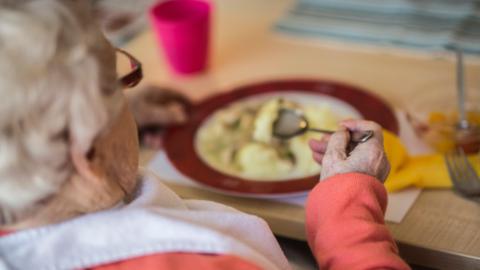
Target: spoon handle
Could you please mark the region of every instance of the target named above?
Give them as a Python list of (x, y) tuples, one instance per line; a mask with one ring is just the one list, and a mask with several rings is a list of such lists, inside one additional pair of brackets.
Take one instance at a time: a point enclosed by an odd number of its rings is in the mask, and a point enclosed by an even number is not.
[[(371, 138), (374, 134), (373, 131), (369, 130), (365, 131), (353, 132), (350, 132), (351, 140), (351, 142), (356, 143), (362, 143), (366, 141)], [(323, 133), (328, 134), (332, 134), (335, 132), (334, 131), (322, 129), (310, 128), (307, 130), (311, 131)]]
[(466, 115), (465, 106), (465, 92), (464, 79), (463, 56), (462, 51), (459, 47), (456, 50), (457, 66), (456, 64), (457, 78), (457, 98), (459, 114), (459, 124), (460, 128), (466, 128), (468, 127), (468, 123)]
[(327, 130), (323, 129), (312, 128), (308, 128), (308, 131), (311, 131), (321, 133), (328, 134), (332, 134), (336, 131)]

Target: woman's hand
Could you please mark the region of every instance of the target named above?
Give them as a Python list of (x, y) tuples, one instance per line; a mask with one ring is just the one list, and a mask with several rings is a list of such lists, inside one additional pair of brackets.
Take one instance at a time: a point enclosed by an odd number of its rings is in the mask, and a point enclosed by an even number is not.
[(174, 91), (153, 86), (149, 86), (147, 87), (126, 92), (127, 98), (131, 109), (139, 128), (156, 125), (163, 126), (182, 123), (187, 120), (187, 115), (186, 110), (190, 103), (186, 97)]
[[(322, 165), (321, 180), (325, 179), (338, 174), (354, 172), (368, 174), (384, 182), (388, 175), (390, 166), (385, 154), (383, 146), (383, 137), (381, 127), (374, 122), (362, 120), (347, 120), (340, 123), (342, 128), (331, 136), (325, 136), (319, 141), (314, 140), (310, 141), (310, 146), (313, 152), (313, 158)], [(359, 144), (350, 152), (348, 151), (351, 133), (370, 130), (374, 131), (374, 136), (367, 141)]]
[(161, 147), (161, 134), (164, 127), (184, 123), (187, 119), (187, 111), (191, 104), (187, 98), (177, 92), (170, 90), (154, 86), (147, 86), (147, 87), (126, 92), (127, 99), (137, 124), (139, 130), (140, 140), (146, 146), (157, 149)]

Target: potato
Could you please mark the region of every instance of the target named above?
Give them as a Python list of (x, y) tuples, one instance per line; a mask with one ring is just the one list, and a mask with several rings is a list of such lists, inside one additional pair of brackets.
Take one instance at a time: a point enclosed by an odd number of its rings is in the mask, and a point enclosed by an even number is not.
[(237, 163), (241, 169), (243, 174), (248, 177), (252, 177), (254, 179), (274, 179), (287, 175), (292, 169), (292, 163), (289, 161), (280, 159), (278, 154), (273, 147), (263, 144), (254, 142), (245, 145), (238, 151), (236, 159)]
[(317, 134), (310, 135), (309, 133), (305, 135), (296, 137), (291, 139), (289, 143), (289, 149), (293, 154), (295, 159), (295, 163), (294, 170), (291, 175), (298, 177), (315, 174), (320, 172), (321, 166), (316, 163), (312, 156), (312, 153), (308, 144), (308, 141), (314, 137), (318, 139), (322, 136)]
[(329, 106), (325, 104), (317, 106), (310, 105), (306, 106), (303, 110), (308, 122), (309, 122), (310, 127), (314, 128), (318, 128), (332, 130), (336, 130), (338, 126), (338, 122), (339, 120)]
[(256, 141), (266, 143), (270, 143), (272, 136), (272, 132), (273, 124), (277, 117), (280, 106), (280, 99), (274, 99), (267, 102), (262, 105), (257, 113), (254, 123), (253, 135), (253, 139)]

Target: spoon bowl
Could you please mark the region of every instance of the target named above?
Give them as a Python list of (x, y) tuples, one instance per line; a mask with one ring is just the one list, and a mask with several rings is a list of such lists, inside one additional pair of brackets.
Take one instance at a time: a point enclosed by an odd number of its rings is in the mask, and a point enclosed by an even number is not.
[[(315, 128), (311, 128), (304, 114), (300, 110), (284, 108), (280, 108), (278, 112), (277, 118), (273, 124), (273, 136), (279, 139), (286, 140), (290, 139), (297, 136), (301, 135), (309, 131), (317, 132), (327, 134), (332, 134), (336, 131)], [(373, 131), (369, 130), (368, 131), (356, 132), (351, 133), (351, 142), (356, 143), (362, 143), (368, 140), (374, 135)]]

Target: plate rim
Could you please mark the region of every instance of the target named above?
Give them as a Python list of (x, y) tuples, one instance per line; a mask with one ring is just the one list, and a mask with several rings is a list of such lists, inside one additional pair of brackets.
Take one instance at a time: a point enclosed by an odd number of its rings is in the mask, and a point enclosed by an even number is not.
[[(303, 92), (311, 94), (323, 94), (340, 100), (348, 104), (358, 111), (365, 118), (382, 122), (384, 128), (396, 134), (399, 134), (399, 124), (393, 110), (386, 101), (361, 87), (336, 81), (319, 79), (284, 79), (282, 80), (270, 80), (247, 84), (232, 88), (228, 91), (212, 95), (193, 105), (191, 109), (191, 116), (188, 122), (183, 125), (171, 127), (166, 130), (164, 137), (164, 148), (168, 159), (177, 170), (195, 182), (220, 192), (224, 192), (233, 195), (250, 197), (255, 196), (277, 196), (297, 194), (311, 189), (318, 183), (319, 175), (280, 181), (256, 181), (223, 173), (206, 164), (196, 151), (195, 142), (196, 133), (206, 119), (220, 108), (244, 98), (260, 94), (288, 92)], [(361, 100), (378, 105), (365, 111), (369, 104), (362, 104)], [(380, 110), (381, 114), (374, 114)], [(353, 95), (349, 97), (345, 95)]]

